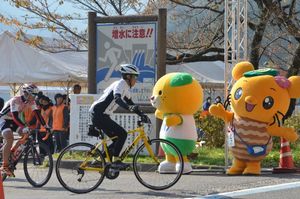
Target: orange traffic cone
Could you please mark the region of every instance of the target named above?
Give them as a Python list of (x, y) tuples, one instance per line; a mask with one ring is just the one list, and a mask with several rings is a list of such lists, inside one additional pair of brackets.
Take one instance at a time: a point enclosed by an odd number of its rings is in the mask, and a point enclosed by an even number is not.
[(281, 137), (281, 143), (280, 154), (280, 158), (279, 167), (275, 168), (273, 168), (273, 173), (292, 173), (297, 172), (297, 169), (295, 168), (292, 156), (292, 154), (289, 143), (287, 140)]
[(0, 173), (0, 199), (4, 199), (5, 198), (4, 195), (4, 190), (3, 186), (2, 177), (1, 170)]

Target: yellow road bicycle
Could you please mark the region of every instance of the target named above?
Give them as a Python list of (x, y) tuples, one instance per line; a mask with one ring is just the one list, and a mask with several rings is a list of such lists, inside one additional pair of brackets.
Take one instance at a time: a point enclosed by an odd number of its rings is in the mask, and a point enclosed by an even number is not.
[[(137, 134), (134, 140), (120, 155), (122, 162), (126, 157), (131, 160), (132, 158), (132, 169), (138, 181), (147, 188), (155, 190), (163, 190), (169, 188), (178, 182), (183, 172), (183, 160), (182, 155), (178, 148), (172, 143), (163, 139), (150, 139), (147, 135), (151, 132), (152, 126), (150, 120), (144, 121), (140, 118), (137, 122), (138, 128), (128, 131), (128, 134)], [(112, 163), (107, 144), (109, 141), (116, 138), (106, 138), (101, 130), (99, 132), (100, 142), (94, 145), (88, 143), (82, 142), (75, 143), (65, 148), (60, 154), (57, 160), (56, 167), (56, 175), (61, 185), (66, 189), (74, 193), (87, 193), (94, 190), (101, 184), (105, 177), (109, 179), (115, 179), (119, 176), (120, 170), (112, 167)], [(180, 168), (178, 172), (170, 173), (160, 173), (158, 169), (161, 162), (165, 160), (165, 157), (161, 149), (162, 144), (166, 146), (178, 157), (179, 167)], [(129, 155), (136, 145), (137, 147), (141, 142), (141, 144), (133, 155)], [(148, 125), (147, 132), (145, 132), (145, 126)]]

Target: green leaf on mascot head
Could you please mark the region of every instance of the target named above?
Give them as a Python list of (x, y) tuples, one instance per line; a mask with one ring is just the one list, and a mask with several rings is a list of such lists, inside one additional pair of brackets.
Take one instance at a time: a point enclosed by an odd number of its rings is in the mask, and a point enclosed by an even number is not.
[(179, 73), (177, 74), (171, 78), (170, 82), (170, 86), (172, 87), (176, 87), (183, 86), (189, 84), (193, 82), (193, 79), (191, 75), (187, 73)]
[(252, 77), (266, 75), (276, 76), (278, 75), (278, 71), (276, 69), (266, 68), (265, 69), (261, 69), (249, 71), (244, 73), (244, 77)]

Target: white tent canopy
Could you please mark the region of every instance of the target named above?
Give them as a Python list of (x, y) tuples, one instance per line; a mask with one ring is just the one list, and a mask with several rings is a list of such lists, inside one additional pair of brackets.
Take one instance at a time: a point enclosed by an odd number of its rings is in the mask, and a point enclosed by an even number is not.
[(55, 83), (55, 85), (59, 85), (63, 82), (87, 82), (87, 70), (82, 70), (82, 67), (64, 62), (55, 58), (49, 54), (38, 50), (28, 45), (23, 42), (17, 40), (12, 37), (9, 32), (3, 32), (0, 36), (0, 71), (1, 69), (0, 78), (0, 84), (17, 84), (28, 83), (28, 82), (44, 84), (49, 85), (53, 85), (50, 83)]
[[(207, 61), (203, 61), (199, 62), (184, 63), (175, 65), (166, 65), (166, 73), (175, 72), (186, 72), (191, 74), (201, 83), (203, 87), (211, 88), (215, 88), (224, 89), (224, 72), (225, 66), (224, 62), (218, 61), (209, 62)], [(88, 63), (87, 52), (63, 52), (59, 53), (54, 53), (53, 56), (57, 59), (75, 65), (81, 66), (82, 70), (86, 70)]]
[(174, 72), (185, 72), (189, 73), (196, 79), (200, 82), (203, 87), (212, 88), (218, 88), (223, 89), (224, 87), (224, 74), (225, 66), (224, 62), (218, 61), (209, 62), (205, 61), (200, 61), (202, 62), (195, 62), (185, 63), (174, 65), (167, 65), (167, 73)]
[[(73, 52), (51, 53), (42, 52), (24, 43), (13, 38), (9, 32), (3, 32), (0, 36), (0, 67), (1, 71), (0, 76), (0, 84), (20, 84), (30, 82), (51, 86), (56, 85), (60, 86), (67, 82), (68, 84), (72, 82), (85, 83), (87, 82), (88, 54), (87, 52)], [(197, 62), (185, 63), (174, 65), (167, 65), (167, 73), (172, 72), (187, 72), (193, 75), (204, 87), (217, 88), (224, 88), (224, 63), (220, 61), (215, 61), (213, 62)]]

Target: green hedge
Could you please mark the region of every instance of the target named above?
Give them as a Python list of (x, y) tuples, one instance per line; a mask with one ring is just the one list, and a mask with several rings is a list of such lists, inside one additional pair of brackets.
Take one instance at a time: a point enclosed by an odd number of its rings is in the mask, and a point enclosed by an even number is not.
[[(225, 137), (224, 132), (224, 121), (213, 116), (209, 115), (205, 117), (200, 117), (200, 111), (195, 114), (195, 116), (196, 126), (201, 129), (205, 132), (204, 137), (200, 139), (206, 142), (206, 144), (205, 145), (209, 147), (215, 147), (219, 148), (224, 146)], [(286, 120), (284, 124), (285, 127), (291, 127), (295, 129), (298, 133), (299, 135), (300, 131), (300, 116), (299, 114), (291, 117)], [(278, 149), (280, 149), (280, 138), (278, 137), (273, 137), (273, 144), (274, 142), (273, 148)], [(300, 140), (299, 138), (296, 142), (291, 143), (290, 142), (291, 148), (295, 148), (299, 146), (300, 146)]]
[(195, 115), (195, 119), (197, 128), (201, 128), (204, 132), (205, 133), (201, 139), (201, 140), (205, 141), (205, 145), (209, 147), (217, 147), (217, 148), (225, 146), (224, 145), (225, 140), (224, 129), (224, 121), (210, 115), (206, 116), (207, 117), (200, 118), (200, 112), (199, 112)]
[[(295, 129), (297, 132), (299, 136), (300, 130), (300, 115), (298, 114), (293, 116), (292, 116), (286, 120), (285, 119), (284, 126), (287, 127), (291, 127)], [(291, 144), (293, 145), (300, 145), (300, 139), (299, 139), (294, 143)]]
[[(223, 150), (225, 138), (224, 133), (224, 122), (219, 119), (209, 115), (205, 117), (201, 118), (200, 115), (200, 111), (195, 115), (195, 119), (197, 127), (202, 129), (205, 133), (202, 139), (206, 142), (204, 147), (197, 148), (194, 152), (198, 154), (193, 161), (194, 164), (215, 165), (223, 165), (224, 159), (224, 148)], [(262, 162), (262, 167), (274, 167), (278, 166), (279, 161), (280, 141), (280, 137), (273, 137), (273, 147), (272, 151)], [(300, 138), (295, 142), (289, 143), (292, 151), (295, 166), (300, 167)], [(295, 129), (299, 135), (300, 131), (300, 114), (293, 116), (286, 120), (284, 124), (285, 127), (291, 127)]]
[[(194, 155), (190, 159), (193, 165), (198, 166), (196, 165), (215, 166), (224, 166), (225, 164), (225, 153), (224, 148), (217, 148), (202, 146), (204, 147), (199, 147), (194, 150)], [(267, 168), (278, 167), (279, 165), (280, 158), (280, 154), (279, 150), (273, 148), (273, 150), (265, 157), (261, 163), (261, 167)], [(300, 147), (297, 148), (293, 149), (292, 150), (293, 160), (295, 167), (299, 168), (300, 166)], [(230, 152), (229, 153), (229, 165), (231, 165), (231, 162), (233, 158)]]

